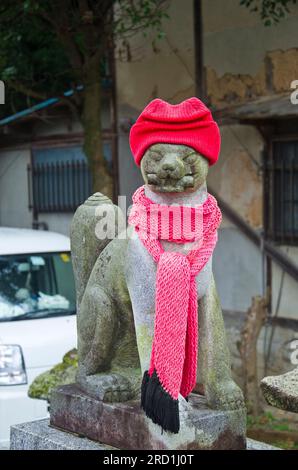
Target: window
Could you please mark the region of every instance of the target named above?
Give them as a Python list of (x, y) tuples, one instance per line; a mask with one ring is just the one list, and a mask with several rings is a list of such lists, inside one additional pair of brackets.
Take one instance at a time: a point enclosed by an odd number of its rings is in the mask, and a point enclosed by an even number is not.
[(268, 234), (275, 242), (298, 245), (298, 140), (281, 140), (272, 142), (272, 148), (271, 157), (267, 166), (267, 170), (269, 189), (269, 195)]
[(75, 288), (70, 253), (67, 252), (57, 253), (38, 253), (14, 255), (4, 255), (0, 256), (0, 321), (23, 320), (56, 316), (70, 315), (75, 313)]
[[(36, 213), (65, 212), (72, 212), (92, 194), (92, 184), (90, 171), (89, 171), (86, 158), (80, 145), (73, 146), (33, 149), (32, 154), (33, 159), (29, 172), (31, 179), (30, 185), (31, 191), (29, 205)], [(111, 144), (107, 142), (104, 145), (104, 153), (108, 166), (112, 166)]]

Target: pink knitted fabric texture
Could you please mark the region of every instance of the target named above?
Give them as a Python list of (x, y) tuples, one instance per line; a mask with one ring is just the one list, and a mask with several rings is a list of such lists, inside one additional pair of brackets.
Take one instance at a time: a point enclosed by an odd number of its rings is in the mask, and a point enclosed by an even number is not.
[[(196, 383), (197, 360), (198, 350), (198, 322), (196, 277), (208, 261), (214, 249), (217, 239), (217, 229), (221, 221), (221, 212), (214, 197), (209, 194), (207, 199), (202, 205), (194, 207), (176, 206), (180, 211), (187, 237), (182, 233), (179, 239), (177, 232), (173, 238), (173, 219), (169, 217), (162, 217), (164, 212), (169, 213), (170, 206), (156, 204), (146, 197), (143, 185), (133, 194), (133, 205), (129, 218), (129, 223), (134, 226), (140, 239), (157, 264), (154, 335), (149, 372), (150, 377), (155, 370), (161, 384), (165, 391), (169, 393), (173, 399), (177, 400), (180, 392), (185, 398), (192, 391)], [(189, 233), (192, 241), (201, 241), (196, 247), (186, 255), (176, 252), (165, 252), (161, 244), (161, 224), (168, 222), (169, 240), (181, 243), (190, 242)], [(154, 230), (150, 231), (152, 212), (159, 211), (161, 215), (158, 226), (154, 225)], [(195, 225), (193, 220), (198, 214), (203, 216), (203, 223)], [(191, 232), (196, 225), (196, 234)]]
[(195, 97), (192, 97), (176, 105), (172, 105), (161, 99), (154, 99), (147, 105), (131, 128), (129, 137), (131, 150), (137, 165), (140, 165), (140, 162), (146, 150), (155, 143), (164, 143), (185, 145), (194, 149), (208, 159), (210, 166), (217, 161), (220, 149), (220, 134), (218, 126), (214, 120), (210, 111), (202, 101)]

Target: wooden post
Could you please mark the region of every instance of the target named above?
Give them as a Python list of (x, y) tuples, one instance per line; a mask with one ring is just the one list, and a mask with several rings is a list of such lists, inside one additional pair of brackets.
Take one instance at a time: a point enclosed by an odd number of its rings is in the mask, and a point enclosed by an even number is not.
[(252, 306), (247, 310), (246, 319), (241, 334), (241, 339), (237, 345), (240, 355), (243, 367), (244, 381), (244, 395), (249, 413), (255, 416), (259, 415), (261, 411), (259, 396), (259, 385), (257, 363), (257, 342), (261, 329), (265, 322), (267, 315), (267, 299), (257, 296), (252, 298)]

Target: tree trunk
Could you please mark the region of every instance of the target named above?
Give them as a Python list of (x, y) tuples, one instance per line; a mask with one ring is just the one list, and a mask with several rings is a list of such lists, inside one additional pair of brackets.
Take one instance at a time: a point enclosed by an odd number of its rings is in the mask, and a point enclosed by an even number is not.
[(84, 151), (88, 160), (89, 166), (92, 176), (92, 186), (93, 192), (99, 191), (112, 199), (113, 193), (113, 179), (109, 172), (103, 153), (102, 125), (101, 112), (101, 99), (102, 95), (101, 90), (100, 61), (100, 55), (97, 53), (85, 63), (83, 84), (84, 85), (83, 100), (82, 123), (84, 128)]
[(259, 385), (257, 363), (257, 341), (262, 327), (265, 321), (267, 313), (267, 302), (263, 297), (257, 296), (252, 299), (252, 304), (247, 313), (245, 322), (241, 334), (241, 339), (238, 344), (238, 348), (242, 362), (244, 381), (244, 394), (248, 410), (248, 412), (254, 416), (260, 415), (261, 409), (259, 395)]

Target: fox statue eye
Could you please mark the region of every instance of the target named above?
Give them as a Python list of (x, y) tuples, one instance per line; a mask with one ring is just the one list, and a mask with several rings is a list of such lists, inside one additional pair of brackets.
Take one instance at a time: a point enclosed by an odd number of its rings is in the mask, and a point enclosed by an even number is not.
[(193, 164), (197, 160), (197, 156), (196, 153), (192, 153), (187, 155), (186, 154), (183, 158), (183, 161), (188, 164)]
[(162, 155), (160, 153), (153, 151), (150, 152), (150, 156), (153, 160), (158, 161), (160, 161), (162, 159)]

